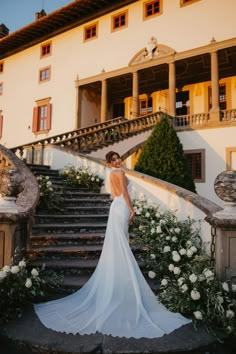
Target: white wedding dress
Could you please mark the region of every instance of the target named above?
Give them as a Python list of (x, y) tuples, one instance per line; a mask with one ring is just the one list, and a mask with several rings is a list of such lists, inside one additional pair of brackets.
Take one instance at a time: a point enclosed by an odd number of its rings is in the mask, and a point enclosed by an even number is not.
[(35, 305), (35, 310), (42, 323), (48, 328), (61, 332), (77, 334), (93, 334), (97, 332), (104, 334), (121, 337), (148, 338), (157, 338), (169, 333), (183, 325), (187, 324), (191, 322), (180, 314), (170, 312), (161, 304), (160, 304), (144, 278), (129, 246), (128, 223), (129, 211), (122, 195), (114, 198), (111, 205), (103, 248), (98, 264), (93, 274), (86, 284), (78, 291), (61, 299)]

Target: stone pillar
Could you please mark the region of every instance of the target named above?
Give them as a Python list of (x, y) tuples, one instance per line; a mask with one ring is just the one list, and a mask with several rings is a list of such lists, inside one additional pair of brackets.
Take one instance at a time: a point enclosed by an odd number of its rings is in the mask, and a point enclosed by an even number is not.
[(215, 265), (217, 274), (222, 281), (235, 279), (236, 273), (236, 171), (225, 171), (217, 176), (214, 185), (216, 194), (224, 201), (224, 209), (214, 214), (206, 219), (214, 229), (215, 237), (215, 260)]
[(105, 79), (102, 80), (101, 95), (101, 122), (105, 122), (107, 119), (107, 80)]
[(138, 86), (139, 88), (138, 75), (138, 71), (134, 71), (136, 72), (133, 72), (133, 81), (132, 98), (132, 118), (135, 118), (139, 116), (139, 91)]
[(176, 113), (176, 80), (175, 67), (175, 63), (174, 61), (169, 63), (169, 114), (174, 117), (175, 117)]
[(75, 111), (75, 129), (77, 129), (81, 128), (81, 89), (79, 83), (79, 79), (77, 76), (77, 79), (75, 81), (76, 94)]
[(218, 55), (217, 51), (213, 51), (215, 52), (211, 52), (211, 81), (212, 101), (212, 107), (210, 111), (210, 118), (211, 122), (216, 123), (214, 122), (219, 122), (220, 118), (219, 96), (219, 76), (218, 59)]

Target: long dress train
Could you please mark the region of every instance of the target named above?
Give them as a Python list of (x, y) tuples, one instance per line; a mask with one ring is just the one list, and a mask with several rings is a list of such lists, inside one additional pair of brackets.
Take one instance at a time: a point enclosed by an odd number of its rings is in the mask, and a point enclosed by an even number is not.
[(35, 310), (42, 323), (48, 328), (61, 332), (77, 334), (92, 334), (98, 332), (104, 334), (121, 337), (148, 338), (157, 338), (169, 333), (183, 325), (187, 324), (191, 322), (180, 314), (170, 312), (161, 304), (160, 304), (144, 278), (129, 246), (128, 237), (128, 223), (129, 211), (125, 201), (122, 195), (114, 198), (111, 205), (103, 248), (98, 264), (93, 274), (87, 283), (78, 291), (66, 297), (45, 303), (35, 305)]

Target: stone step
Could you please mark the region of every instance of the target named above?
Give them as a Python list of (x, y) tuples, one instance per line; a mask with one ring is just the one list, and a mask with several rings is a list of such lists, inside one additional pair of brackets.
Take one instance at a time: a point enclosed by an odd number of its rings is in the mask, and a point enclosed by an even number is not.
[(88, 244), (86, 245), (93, 244), (102, 244), (104, 239), (105, 234), (103, 233), (97, 233), (93, 232), (95, 233), (75, 233), (53, 234), (31, 235), (30, 238), (31, 247), (38, 246), (50, 245), (61, 244)]
[(33, 236), (34, 235), (38, 233), (42, 234), (43, 233), (63, 233), (71, 231), (78, 232), (84, 232), (101, 231), (105, 231), (107, 223), (102, 223), (104, 222), (98, 223), (87, 223), (83, 222), (85, 223), (67, 223), (41, 224), (37, 224), (33, 225), (32, 232)]
[(97, 215), (100, 214), (109, 214), (110, 204), (108, 205), (94, 206), (68, 206), (64, 208), (64, 214), (70, 213), (71, 214), (77, 214), (75, 213), (84, 214), (95, 213), (95, 211)]
[(45, 223), (47, 224), (51, 223), (53, 224), (57, 222), (64, 223), (64, 224), (71, 223), (84, 223), (82, 222), (89, 223), (98, 222), (98, 223), (102, 222), (106, 222), (108, 218), (108, 214), (67, 214), (63, 215), (57, 214), (41, 214), (37, 213), (35, 216), (35, 222), (40, 225)]
[(94, 245), (88, 245), (84, 244), (86, 245), (59, 245), (37, 246), (30, 249), (29, 249), (27, 253), (29, 258), (43, 257), (57, 257), (60, 259), (67, 258), (67, 260), (70, 256), (71, 258), (76, 257), (77, 259), (82, 258), (86, 259), (91, 258), (96, 258), (100, 256), (102, 249), (103, 245), (102, 244)]
[(77, 192), (76, 190), (72, 191), (66, 190), (60, 193), (60, 192), (57, 194), (63, 194), (64, 198), (66, 199), (70, 198), (77, 199), (81, 198), (82, 199), (91, 198), (100, 199), (104, 199), (109, 201), (111, 196), (110, 195), (109, 193), (101, 193), (98, 191), (92, 191), (84, 192), (77, 189)]
[(100, 207), (100, 205), (107, 205), (112, 202), (108, 200), (110, 199), (104, 198), (106, 199), (98, 197), (96, 198), (64, 198), (62, 204), (64, 207), (73, 206), (81, 206), (81, 205), (89, 207), (90, 206), (96, 206)]

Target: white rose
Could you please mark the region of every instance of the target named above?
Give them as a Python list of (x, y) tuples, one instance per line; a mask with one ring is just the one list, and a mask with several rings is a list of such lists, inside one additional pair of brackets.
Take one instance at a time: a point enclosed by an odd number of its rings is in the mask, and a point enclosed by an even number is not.
[(156, 277), (156, 273), (154, 271), (150, 271), (149, 270), (148, 275), (150, 279), (154, 279)]
[(204, 273), (205, 277), (208, 278), (212, 278), (213, 277), (214, 279), (214, 274), (211, 270), (207, 269)]
[(32, 282), (30, 278), (27, 278), (26, 283), (25, 281), (25, 285), (28, 289), (29, 288), (32, 286)]
[(170, 272), (174, 271), (175, 266), (173, 264), (169, 264), (169, 268), (168, 266), (169, 271), (172, 271)]
[(202, 274), (200, 274), (198, 279), (199, 279), (200, 282), (204, 281), (206, 279), (204, 275)]
[(185, 284), (184, 283), (181, 287), (181, 292), (183, 292), (183, 293), (187, 291), (188, 290), (188, 286)]
[(165, 225), (166, 223), (167, 222), (163, 219), (160, 220), (160, 225)]
[(181, 258), (179, 254), (174, 254), (172, 258), (175, 262), (179, 262)]
[(164, 253), (170, 252), (171, 248), (170, 250), (170, 246), (165, 246), (163, 250)]
[(189, 280), (193, 283), (195, 283), (197, 280), (197, 276), (194, 274), (192, 274), (189, 276)]
[(10, 266), (7, 265), (3, 267), (2, 269), (3, 270), (1, 271), (10, 272)]
[(145, 217), (149, 218), (150, 217), (150, 213), (148, 211), (145, 215)]
[(226, 313), (226, 317), (230, 319), (232, 319), (235, 315), (235, 313), (231, 310), (227, 310)]
[(218, 295), (217, 298), (217, 299), (219, 303), (219, 304), (223, 304), (224, 300), (224, 298), (223, 297)]
[(170, 236), (168, 236), (167, 235), (166, 240), (170, 240)]
[(191, 246), (190, 248), (194, 254), (195, 253), (197, 252), (197, 248), (195, 246)]
[(151, 234), (154, 234), (155, 233), (155, 229), (153, 227), (151, 230)]
[(99, 182), (99, 178), (96, 178), (96, 182)]
[(46, 176), (45, 179), (48, 180), (49, 180), (49, 176)]
[(199, 300), (201, 296), (199, 292), (195, 289), (194, 288), (191, 292), (191, 298), (194, 300)]
[(144, 228), (141, 224), (139, 227), (139, 231), (142, 231)]
[(174, 267), (174, 271), (173, 269), (174, 274), (178, 275), (179, 273), (180, 275), (181, 269), (178, 267)]
[(191, 249), (188, 249), (186, 253), (189, 258), (192, 257), (193, 253)]
[(183, 282), (184, 284), (185, 279), (182, 277), (178, 279), (178, 282), (179, 286), (182, 286)]
[(32, 276), (36, 276), (35, 277), (39, 275), (38, 271), (37, 271), (34, 267), (31, 272)]
[(95, 181), (95, 178), (93, 177), (91, 177), (91, 181)]
[(158, 212), (156, 212), (155, 216), (157, 217), (155, 218), (160, 218), (160, 213)]
[(7, 272), (3, 270), (1, 270), (0, 273), (0, 280), (5, 278), (7, 276)]
[(224, 282), (223, 284), (222, 282), (222, 286), (223, 290), (226, 290), (224, 291), (229, 292), (229, 288), (228, 283)]
[(173, 236), (172, 239), (173, 242), (176, 242), (178, 240), (176, 236)]
[(152, 225), (156, 223), (155, 222), (154, 220), (151, 220), (151, 223)]
[(180, 231), (180, 227), (179, 229), (178, 227), (174, 229), (175, 233), (179, 234), (181, 230)]
[(12, 266), (10, 269), (11, 273), (13, 274), (17, 274), (19, 271), (19, 267), (17, 266)]
[(187, 253), (186, 249), (182, 248), (182, 250), (181, 248), (179, 252), (181, 255), (185, 255)]
[(156, 255), (154, 254), (150, 254), (150, 258), (152, 259), (156, 259)]
[(175, 249), (173, 252), (172, 250), (172, 255), (178, 254), (178, 253)]
[(166, 279), (162, 279), (161, 284), (163, 286), (167, 286), (168, 282)]
[(192, 242), (190, 240), (186, 242), (187, 247), (188, 246), (192, 246)]
[(26, 266), (26, 262), (23, 260), (21, 260), (18, 265), (20, 268), (24, 268)]
[(201, 320), (203, 319), (202, 313), (200, 311), (196, 311), (193, 313), (196, 319)]
[(46, 184), (48, 187), (52, 185), (52, 184), (49, 180)]
[(156, 229), (156, 233), (162, 233), (162, 230), (159, 224)]

